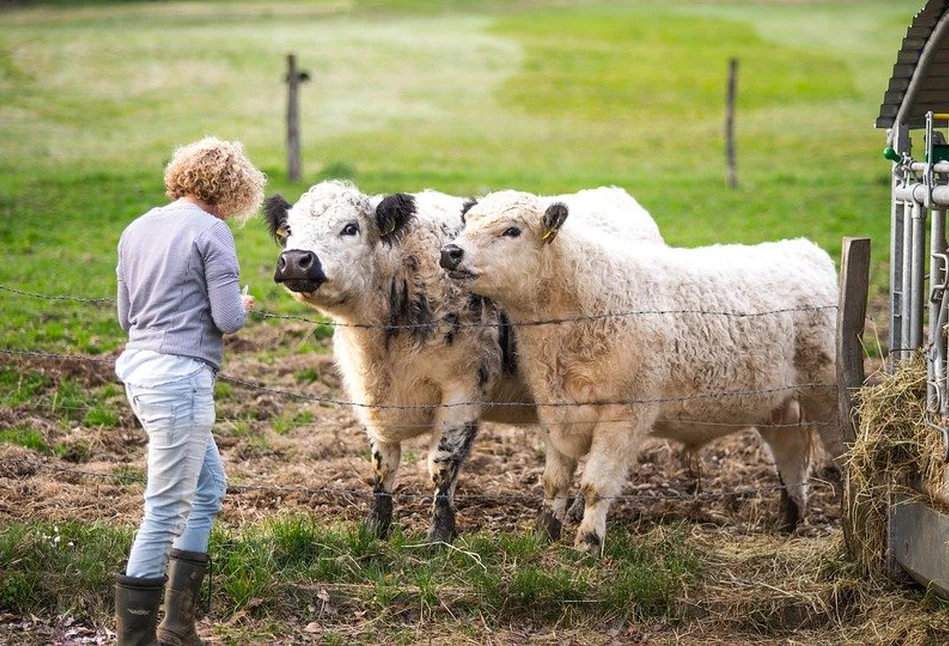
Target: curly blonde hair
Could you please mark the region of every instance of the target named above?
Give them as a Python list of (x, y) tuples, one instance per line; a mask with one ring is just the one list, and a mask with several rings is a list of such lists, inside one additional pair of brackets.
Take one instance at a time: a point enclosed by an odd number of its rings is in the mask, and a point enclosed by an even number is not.
[(248, 158), (240, 142), (227, 142), (214, 137), (205, 137), (199, 141), (177, 148), (163, 172), (167, 198), (174, 200), (188, 196), (196, 198), (213, 208), (224, 218), (234, 217), (242, 223), (255, 213), (262, 203), (266, 177)]

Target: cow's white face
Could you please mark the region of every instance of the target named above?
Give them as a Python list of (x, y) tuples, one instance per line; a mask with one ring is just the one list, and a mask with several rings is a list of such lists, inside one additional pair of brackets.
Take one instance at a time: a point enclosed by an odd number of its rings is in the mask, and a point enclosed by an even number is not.
[(399, 194), (385, 199), (374, 209), (369, 198), (347, 182), (328, 181), (315, 185), (292, 207), (276, 195), (268, 200), (265, 210), (271, 232), (283, 248), (277, 263), (274, 279), (285, 287), (295, 299), (331, 313), (339, 313), (355, 307), (358, 300), (369, 292), (379, 246), (386, 243), (386, 236), (392, 235), (412, 210), (411, 197)]
[(441, 265), (452, 279), (459, 281), (475, 294), (494, 299), (509, 307), (529, 299), (531, 292), (536, 290), (537, 280), (542, 280), (544, 247), (553, 239), (566, 217), (566, 206), (555, 204), (545, 211), (538, 199), (530, 194), (512, 191), (503, 191), (488, 195), (466, 212), (464, 230), (452, 243), (441, 248)]

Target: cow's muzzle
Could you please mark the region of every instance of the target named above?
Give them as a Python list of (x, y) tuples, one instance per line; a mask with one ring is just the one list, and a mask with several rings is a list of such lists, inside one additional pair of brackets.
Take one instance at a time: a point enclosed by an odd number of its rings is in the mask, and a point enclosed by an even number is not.
[(277, 262), (274, 278), (276, 283), (281, 283), (293, 292), (307, 293), (316, 291), (327, 279), (319, 260), (316, 254), (310, 251), (300, 250), (285, 250), (280, 256)]
[(459, 280), (469, 278), (473, 278), (473, 274), (460, 266), (464, 256), (464, 250), (456, 244), (449, 244), (441, 247), (440, 260), (440, 266), (447, 271), (449, 277)]
[(454, 244), (447, 244), (441, 248), (440, 259), (440, 266), (449, 271), (457, 269), (463, 259), (464, 253), (463, 249)]

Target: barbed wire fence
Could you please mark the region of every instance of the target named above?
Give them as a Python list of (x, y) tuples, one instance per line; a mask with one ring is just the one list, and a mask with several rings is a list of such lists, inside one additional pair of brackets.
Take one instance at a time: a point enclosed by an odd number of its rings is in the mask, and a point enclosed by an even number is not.
[[(547, 407), (614, 406), (664, 403), (770, 394), (805, 389), (838, 389), (837, 383), (788, 384), (769, 389), (699, 393), (675, 397), (632, 398), (563, 403), (471, 401), (435, 404), (365, 403), (270, 386), (220, 372), (218, 380), (254, 392), (327, 406), (376, 409), (409, 410), (461, 407), (473, 405), (499, 407)], [(789, 308), (757, 312), (740, 312), (707, 310), (636, 310), (523, 322), (512, 326), (545, 326), (632, 316), (662, 316), (680, 314), (697, 314), (722, 317), (755, 318), (791, 312), (837, 310), (837, 304)], [(804, 486), (810, 483), (800, 482), (765, 486), (747, 487), (715, 492), (702, 491), (684, 492), (672, 490), (626, 493), (615, 496), (610, 499), (646, 503), (667, 500), (698, 503), (707, 501), (746, 498)], [(277, 495), (293, 494), (330, 500), (372, 498), (378, 494), (368, 490), (339, 487), (296, 487), (228, 483), (228, 493), (262, 492)], [(368, 328), (386, 332), (417, 329), (421, 327), (468, 328), (493, 327), (495, 323), (433, 323), (398, 325), (352, 324), (256, 309), (250, 315), (259, 320), (281, 320), (301, 322), (318, 326)], [(27, 473), (42, 471), (73, 477), (112, 481), (118, 485), (145, 484), (144, 475), (135, 478), (126, 473), (102, 473), (33, 460), (5, 460), (8, 471)], [(0, 355), (28, 360), (48, 360), (114, 365), (114, 357), (13, 348), (0, 348)], [(52, 302), (69, 302), (97, 306), (115, 305), (115, 298), (47, 294), (1, 285), (0, 292)], [(537, 506), (543, 500), (541, 495), (494, 493), (456, 493), (454, 499), (477, 501), (491, 500)], [(675, 420), (676, 424), (690, 423), (707, 427), (754, 428), (756, 423), (723, 423)], [(386, 495), (394, 499), (431, 499), (431, 493), (395, 492)], [(251, 420), (241, 417), (218, 417), (218, 422), (267, 424), (273, 420)], [(591, 423), (562, 421), (530, 424), (539, 427), (586, 425)], [(60, 411), (87, 412), (96, 406), (65, 406), (61, 404), (53, 408)], [(771, 428), (798, 428), (798, 423), (770, 424)], [(807, 422), (810, 426), (834, 424), (832, 422)], [(45, 407), (34, 404), (26, 409), (42, 411)], [(833, 485), (812, 478), (811, 484)], [(620, 422), (624, 419), (610, 419), (598, 421)], [(399, 425), (388, 425), (394, 430), (404, 428)]]

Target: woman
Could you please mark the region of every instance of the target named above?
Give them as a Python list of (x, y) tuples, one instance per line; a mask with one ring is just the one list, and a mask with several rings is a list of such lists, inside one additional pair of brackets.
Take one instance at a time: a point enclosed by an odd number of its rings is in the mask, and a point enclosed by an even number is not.
[[(215, 378), (223, 357), (223, 335), (239, 331), (254, 303), (253, 297), (241, 294), (238, 264), (233, 236), (225, 222), (231, 218), (246, 219), (258, 209), (263, 197), (264, 175), (249, 161), (240, 143), (207, 138), (177, 149), (164, 171), (166, 194), (172, 202), (141, 215), (124, 230), (118, 245), (118, 319), (130, 339), (116, 363), (116, 374), (125, 384), (128, 400), (148, 436), (144, 516), (137, 530), (124, 574), (117, 575), (115, 591), (118, 643), (123, 646), (166, 645), (202, 645), (195, 630), (195, 603), (209, 561), (207, 551), (212, 522), (220, 509), (226, 487), (221, 459), (211, 431), (215, 418), (213, 395)], [(156, 626), (163, 588), (165, 593), (165, 616), (160, 626)]]

